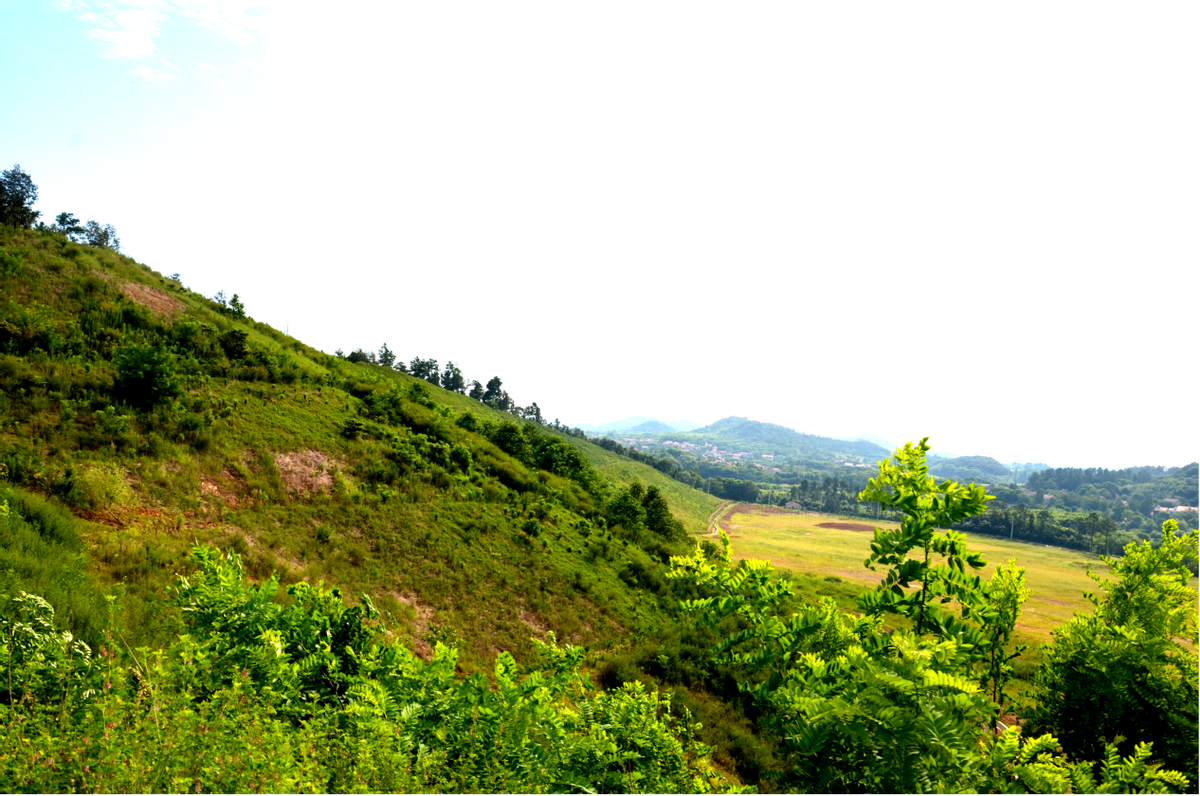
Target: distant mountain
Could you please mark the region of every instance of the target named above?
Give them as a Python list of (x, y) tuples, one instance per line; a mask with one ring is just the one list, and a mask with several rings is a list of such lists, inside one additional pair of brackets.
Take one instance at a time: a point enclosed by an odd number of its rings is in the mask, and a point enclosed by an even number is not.
[(860, 435), (832, 437), (832, 439), (852, 442), (862, 440), (868, 441), (884, 448), (889, 451), (895, 450), (898, 446), (887, 440), (877, 435), (871, 434), (858, 434)]
[(728, 417), (707, 426), (693, 430), (691, 434), (718, 436), (751, 444), (773, 446), (781, 451), (793, 451), (800, 454), (825, 453), (857, 456), (876, 460), (888, 457), (890, 450), (866, 440), (848, 441), (802, 433), (780, 425), (750, 420), (744, 417)]
[(961, 481), (994, 481), (1013, 475), (1011, 469), (993, 458), (985, 456), (964, 456), (955, 458), (941, 458), (931, 457), (929, 461), (930, 474)]
[(669, 433), (676, 430), (672, 426), (657, 420), (650, 420), (625, 430), (630, 432), (641, 433)]
[(653, 418), (642, 416), (636, 416), (620, 420), (598, 425), (582, 424), (578, 424), (577, 427), (585, 431), (589, 431), (597, 433), (603, 433), (613, 431), (625, 431), (647, 422), (658, 422)]
[(580, 424), (576, 426), (582, 430), (601, 434), (609, 432), (621, 432), (630, 431), (642, 433), (652, 433), (687, 432), (700, 427), (701, 424), (690, 421), (679, 421), (668, 423), (653, 418), (642, 416), (637, 416), (598, 425)]

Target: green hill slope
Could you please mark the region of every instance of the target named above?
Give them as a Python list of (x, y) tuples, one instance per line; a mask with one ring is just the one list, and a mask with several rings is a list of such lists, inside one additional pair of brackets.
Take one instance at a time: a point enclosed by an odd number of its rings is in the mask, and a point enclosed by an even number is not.
[[(642, 583), (687, 543), (666, 530), (609, 523), (609, 504), (634, 482), (653, 487), (687, 529), (699, 531), (718, 501), (642, 465), (387, 368), (334, 358), (187, 290), (131, 259), (41, 231), (0, 231), (0, 280), (6, 300), (0, 308), (0, 453), (7, 490), (30, 501), (49, 498), (46, 510), (72, 529), (72, 555), (87, 563), (71, 577), (85, 577), (93, 593), (118, 586), (125, 624), (138, 639), (160, 639), (175, 626), (159, 600), (194, 543), (212, 543), (241, 552), (251, 577), (328, 582), (349, 595), (365, 594), (392, 616), (405, 643), (425, 654), (437, 639), (459, 639), (462, 666), (470, 671), (504, 649), (525, 657), (532, 637), (554, 630), (560, 638), (604, 649), (628, 631), (660, 620), (657, 594)], [(55, 605), (81, 632), (98, 625), (85, 606)], [(37, 585), (16, 566), (9, 586)]]
[(820, 458), (839, 454), (865, 458), (876, 461), (890, 454), (884, 447), (862, 440), (848, 441), (801, 433), (780, 425), (755, 421), (742, 417), (728, 417), (704, 427), (688, 432), (688, 437), (719, 444), (740, 443), (755, 452), (770, 452), (786, 455)]

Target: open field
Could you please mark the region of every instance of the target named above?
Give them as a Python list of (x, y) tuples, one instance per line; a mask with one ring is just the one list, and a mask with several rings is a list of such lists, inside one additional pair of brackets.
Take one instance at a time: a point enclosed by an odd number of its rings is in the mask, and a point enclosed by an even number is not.
[[(776, 567), (799, 575), (841, 579), (842, 594), (856, 593), (876, 586), (883, 574), (883, 569), (873, 572), (862, 566), (870, 552), (873, 524), (832, 516), (790, 512), (775, 514), (750, 513), (763, 507), (737, 506), (719, 522), (730, 538), (734, 557), (770, 560)], [(1026, 657), (1037, 660), (1037, 644), (1050, 641), (1050, 629), (1067, 621), (1078, 611), (1088, 612), (1091, 606), (1082, 593), (1096, 590), (1096, 585), (1086, 574), (1088, 569), (1101, 574), (1109, 570), (1097, 557), (1083, 552), (968, 534), (970, 550), (982, 552), (988, 564), (979, 574), (989, 579), (997, 564), (1012, 558), (1026, 570), (1026, 580), (1033, 593), (1024, 606), (1017, 627), (1017, 641), (1031, 645)], [(830, 525), (859, 526), (864, 530), (834, 527)], [(880, 522), (880, 527), (897, 527), (895, 523)]]

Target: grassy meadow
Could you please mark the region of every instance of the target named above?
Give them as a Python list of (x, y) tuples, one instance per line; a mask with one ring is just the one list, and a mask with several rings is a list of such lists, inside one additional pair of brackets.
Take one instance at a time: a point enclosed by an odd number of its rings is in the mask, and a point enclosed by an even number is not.
[[(871, 571), (863, 566), (873, 537), (872, 531), (821, 527), (833, 523), (871, 527), (861, 519), (796, 513), (762, 514), (739, 505), (722, 519), (720, 525), (727, 532), (735, 559), (767, 559), (778, 568), (789, 570), (796, 578), (799, 592), (833, 596), (846, 608), (853, 608), (853, 596), (878, 584), (884, 570)], [(1017, 642), (1029, 645), (1018, 671), (1023, 672), (1040, 658), (1038, 645), (1051, 640), (1051, 629), (1069, 620), (1076, 611), (1089, 612), (1091, 605), (1084, 597), (1084, 591), (1094, 591), (1097, 585), (1086, 575), (1089, 569), (1101, 575), (1109, 570), (1096, 556), (1082, 552), (968, 534), (969, 549), (981, 552), (988, 564), (979, 574), (990, 579), (996, 565), (1012, 559), (1026, 570), (1026, 583), (1033, 593), (1022, 609), (1016, 632)], [(895, 528), (897, 523), (879, 522), (880, 527)]]

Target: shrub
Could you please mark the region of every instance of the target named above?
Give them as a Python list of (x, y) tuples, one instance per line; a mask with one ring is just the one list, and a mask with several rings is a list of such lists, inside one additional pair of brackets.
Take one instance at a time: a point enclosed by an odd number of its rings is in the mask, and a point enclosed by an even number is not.
[(1197, 768), (1197, 655), (1179, 640), (1197, 641), (1196, 591), (1188, 586), (1191, 562), (1197, 554), (1197, 531), (1178, 537), (1174, 520), (1163, 524), (1163, 542), (1156, 550), (1149, 542), (1127, 544), (1122, 559), (1102, 558), (1119, 580), (1111, 582), (1092, 576), (1106, 593), (1089, 597), (1097, 607), (1091, 616), (1079, 616), (1054, 631), (1054, 641), (1043, 648), (1043, 659), (1034, 681), (1037, 703), (1030, 720), (1040, 730), (1056, 733), (1067, 751), (1094, 759), (1105, 753), (1105, 740), (1116, 744), (1123, 754), (1131, 754), (1138, 743), (1153, 742), (1153, 756), (1172, 768), (1195, 772)]
[(129, 501), (132, 493), (119, 466), (112, 464), (102, 464), (89, 467), (75, 477), (77, 487), (88, 508), (95, 510), (103, 509), (115, 504), (123, 504)]
[(118, 398), (139, 409), (149, 409), (177, 395), (180, 391), (176, 380), (174, 357), (164, 347), (153, 345), (133, 344), (119, 348), (114, 357), (117, 370), (117, 377), (114, 384), (114, 391)]

